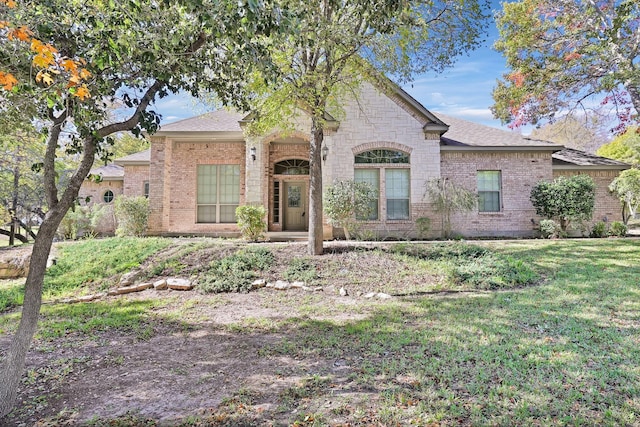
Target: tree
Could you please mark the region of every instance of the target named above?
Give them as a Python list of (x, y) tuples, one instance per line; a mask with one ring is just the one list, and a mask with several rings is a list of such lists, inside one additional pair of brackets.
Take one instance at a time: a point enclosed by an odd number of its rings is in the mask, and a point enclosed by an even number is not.
[(322, 173), (321, 150), (328, 114), (340, 115), (340, 105), (345, 96), (355, 96), (364, 79), (374, 82), (383, 90), (389, 89), (389, 83), (382, 75), (386, 73), (401, 81), (408, 81), (414, 73), (430, 70), (440, 71), (453, 63), (458, 55), (476, 47), (480, 35), (484, 33), (486, 26), (488, 2), (481, 0), (436, 0), (432, 1), (358, 0), (343, 2), (324, 0), (309, 2), (281, 0), (282, 8), (291, 14), (291, 32), (270, 42), (271, 65), (277, 70), (278, 78), (263, 85), (264, 89), (252, 104), (259, 120), (255, 128), (258, 133), (280, 127), (299, 112), (304, 111), (310, 118), (309, 250), (310, 255), (318, 255), (323, 253), (322, 230)]
[(347, 240), (351, 239), (352, 235), (356, 230), (359, 221), (368, 219), (373, 211), (372, 203), (378, 203), (373, 189), (367, 182), (355, 182), (352, 180), (346, 180), (342, 181), (337, 181), (327, 188), (324, 195), (324, 211), (332, 225), (343, 228)]
[(531, 138), (553, 142), (569, 148), (593, 152), (602, 144), (602, 138), (599, 134), (599, 130), (596, 123), (586, 117), (582, 119), (577, 117), (572, 113), (555, 121), (533, 129), (531, 133)]
[(510, 3), (503, 2), (503, 11), (496, 16), (500, 35), (494, 47), (505, 55), (509, 69), (492, 93), (495, 103), (492, 109), (495, 116), (514, 126), (550, 119), (562, 111), (589, 110), (593, 104), (601, 106), (611, 105), (620, 123), (617, 131), (622, 131), (630, 123), (637, 122), (640, 109), (640, 74), (637, 69), (640, 52), (640, 33), (639, 29), (640, 3), (635, 0), (521, 0)]
[(640, 170), (636, 169), (628, 169), (620, 173), (609, 186), (609, 190), (617, 196), (622, 203), (623, 219), (624, 224), (627, 224), (629, 219), (635, 217), (636, 214), (640, 205)]
[(425, 195), (431, 204), (434, 211), (441, 215), (442, 235), (443, 238), (449, 238), (451, 234), (451, 214), (458, 212), (467, 212), (473, 210), (477, 202), (477, 195), (473, 192), (463, 187), (452, 182), (447, 177), (428, 180), (425, 185)]
[[(5, 76), (11, 74), (16, 82), (11, 88), (4, 86), (2, 110), (8, 117), (29, 115), (30, 121), (42, 123), (46, 128), (45, 152), (38, 165), (42, 175), (47, 208), (34, 244), (27, 278), (21, 320), (0, 368), (0, 416), (7, 414), (13, 406), (28, 347), (35, 331), (42, 298), (42, 288), (47, 259), (57, 227), (77, 197), (79, 188), (91, 169), (95, 156), (107, 153), (110, 135), (130, 131), (137, 135), (144, 131), (153, 133), (161, 119), (149, 108), (154, 99), (179, 90), (186, 90), (195, 95), (205, 89), (216, 92), (223, 101), (241, 100), (239, 89), (256, 60), (259, 46), (253, 43), (255, 32), (269, 31), (278, 15), (265, 2), (241, 1), (125, 2), (51, 0), (46, 2), (24, 2), (7, 9), (8, 1), (0, 7), (14, 29), (27, 28), (32, 36), (30, 45), (17, 39), (0, 40), (0, 62)], [(64, 188), (60, 187), (55, 165), (59, 145), (66, 153), (77, 155), (80, 161)], [(43, 50), (47, 61), (32, 81), (32, 64), (41, 53), (39, 49), (34, 54), (31, 49), (46, 39), (54, 49)], [(127, 108), (116, 119), (111, 119), (109, 108), (117, 103)], [(60, 73), (67, 77), (58, 80)]]
[(110, 151), (113, 153), (113, 158), (116, 159), (145, 150), (149, 148), (149, 141), (142, 136), (136, 137), (129, 133), (118, 135), (114, 140), (114, 144)]
[(609, 143), (604, 145), (597, 150), (596, 154), (605, 157), (636, 165), (640, 164), (640, 128), (637, 126), (631, 126), (622, 134)]
[(565, 232), (572, 221), (587, 221), (592, 218), (595, 201), (595, 184), (592, 178), (587, 175), (576, 175), (568, 178), (563, 176), (557, 178), (551, 182), (545, 181), (538, 182), (533, 188), (531, 192), (530, 199), (533, 205), (536, 210), (536, 214), (545, 218), (557, 220), (560, 224), (562, 231)]

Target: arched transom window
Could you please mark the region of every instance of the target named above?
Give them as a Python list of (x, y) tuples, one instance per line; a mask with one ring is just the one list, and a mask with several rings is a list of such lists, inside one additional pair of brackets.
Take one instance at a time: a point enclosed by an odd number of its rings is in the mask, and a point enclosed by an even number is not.
[(409, 154), (401, 151), (385, 149), (377, 149), (356, 154), (354, 160), (355, 165), (354, 178), (355, 182), (366, 182), (374, 189), (377, 199), (372, 202), (371, 213), (368, 218), (359, 218), (367, 220), (377, 220), (382, 217), (388, 220), (406, 220), (410, 218), (410, 158)]
[(279, 162), (275, 164), (274, 171), (275, 175), (309, 175), (309, 161), (297, 159), (287, 159)]

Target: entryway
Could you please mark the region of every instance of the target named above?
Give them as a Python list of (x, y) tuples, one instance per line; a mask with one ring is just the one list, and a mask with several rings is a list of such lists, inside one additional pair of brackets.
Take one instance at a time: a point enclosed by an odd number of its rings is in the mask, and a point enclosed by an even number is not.
[(283, 231), (304, 231), (308, 230), (308, 215), (307, 211), (308, 205), (307, 181), (284, 181), (284, 194), (285, 198), (283, 202), (284, 226)]

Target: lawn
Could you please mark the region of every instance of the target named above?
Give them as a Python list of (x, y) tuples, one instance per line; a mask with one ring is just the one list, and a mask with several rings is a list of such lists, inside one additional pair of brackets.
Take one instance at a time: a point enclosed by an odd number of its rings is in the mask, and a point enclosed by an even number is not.
[[(357, 246), (328, 245), (326, 256), (309, 258), (302, 245), (259, 245), (255, 247), (205, 239), (176, 245), (160, 238), (151, 244), (164, 255), (152, 255), (141, 243), (127, 258), (128, 268), (141, 268), (149, 277), (181, 274), (207, 283), (207, 291), (169, 292), (150, 291), (83, 304), (46, 304), (21, 391), (21, 405), (7, 421), (102, 426), (166, 425), (205, 426), (294, 425), (298, 426), (491, 425), (631, 425), (640, 424), (640, 241), (633, 239), (607, 239), (488, 241), (471, 247), (463, 244), (421, 245), (407, 243)], [(58, 295), (81, 294), (111, 287), (122, 269), (103, 266), (104, 275), (77, 264), (75, 272), (93, 272), (75, 285), (54, 285), (71, 281), (52, 270), (48, 298), (53, 302)], [(230, 284), (207, 275), (212, 271), (241, 280), (301, 278), (320, 291), (258, 289), (247, 293), (214, 293)], [(15, 327), (18, 315), (9, 303), (0, 320), (0, 346)], [(237, 270), (251, 255), (260, 258), (260, 268), (242, 273)], [(0, 286), (0, 296), (11, 291), (16, 305), (16, 284)], [(383, 292), (391, 298), (366, 298), (371, 292)], [(340, 287), (349, 293), (340, 297)]]

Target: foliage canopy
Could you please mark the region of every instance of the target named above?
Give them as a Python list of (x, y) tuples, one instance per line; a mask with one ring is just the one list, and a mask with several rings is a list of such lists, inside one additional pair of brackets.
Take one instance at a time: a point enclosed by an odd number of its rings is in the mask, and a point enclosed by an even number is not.
[(536, 214), (548, 219), (552, 219), (556, 220), (560, 223), (562, 231), (566, 232), (567, 228), (572, 221), (586, 221), (592, 218), (595, 202), (595, 183), (591, 177), (587, 175), (576, 175), (569, 177), (560, 176), (551, 182), (545, 181), (538, 182), (533, 188), (531, 192), (530, 199), (533, 205), (536, 210)]

